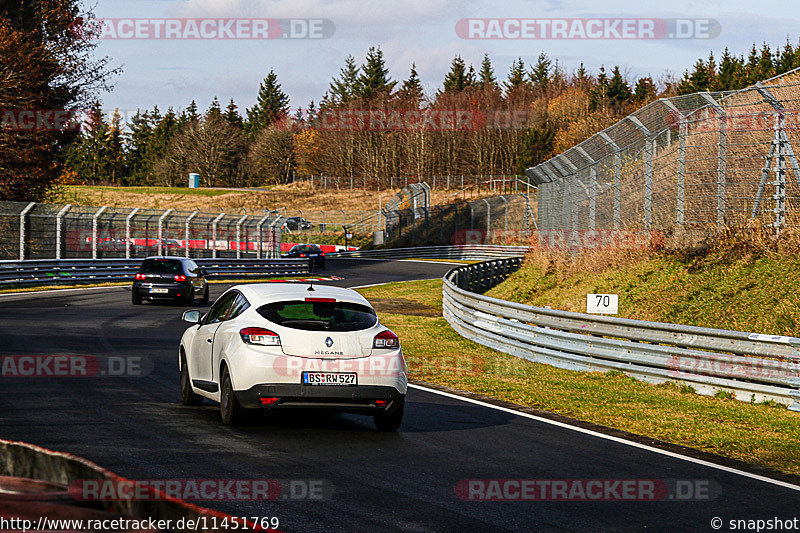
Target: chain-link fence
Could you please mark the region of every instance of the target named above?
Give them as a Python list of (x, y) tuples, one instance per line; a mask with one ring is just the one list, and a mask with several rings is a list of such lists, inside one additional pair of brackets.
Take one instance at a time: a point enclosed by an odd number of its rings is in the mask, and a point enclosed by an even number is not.
[(529, 194), (513, 194), (486, 198), (479, 200), (440, 205), (424, 208), (384, 211), (386, 244), (391, 247), (461, 244), (511, 244), (528, 243), (536, 229), (535, 208), (535, 200)]
[(797, 209), (800, 198), (800, 171), (793, 149), (800, 141), (800, 73), (799, 69), (740, 91), (694, 94), (655, 101), (576, 146), (525, 172), (538, 186), (538, 217), (541, 242), (582, 247), (582, 236), (590, 236), (592, 244), (605, 235), (633, 230), (640, 233), (653, 231), (683, 243), (723, 226), (738, 224), (749, 218), (758, 218), (777, 228), (798, 224)]
[(197, 258), (280, 258), (282, 217), (276, 212), (266, 212), (261, 214), (192, 212), (169, 209), (163, 210), (57, 205), (34, 203), (0, 202), (0, 259), (10, 260), (25, 259), (116, 258), (144, 257), (151, 255), (173, 255)]

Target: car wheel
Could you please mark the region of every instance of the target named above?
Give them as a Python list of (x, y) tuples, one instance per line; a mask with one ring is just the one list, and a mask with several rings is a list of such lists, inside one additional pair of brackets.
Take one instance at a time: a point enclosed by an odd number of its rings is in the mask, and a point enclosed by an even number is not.
[(238, 400), (233, 390), (232, 383), (227, 367), (222, 373), (221, 387), (220, 410), (223, 423), (227, 425), (232, 425), (242, 421), (245, 414), (245, 409)]
[(206, 283), (204, 290), (204, 292), (202, 298), (200, 299), (200, 303), (204, 305), (208, 303), (209, 301), (209, 292), (208, 283)]
[(379, 413), (373, 416), (374, 424), (379, 431), (388, 432), (393, 432), (398, 430), (402, 423), (404, 415), (404, 406), (405, 402), (404, 399), (399, 401), (399, 404), (389, 411)]
[(191, 305), (193, 302), (195, 298), (195, 291), (194, 286), (190, 287), (184, 299), (184, 303), (187, 305)]
[(197, 406), (202, 405), (204, 398), (193, 391), (191, 385), (188, 367), (185, 357), (184, 357), (181, 364), (180, 379), (180, 395), (182, 404), (188, 406)]
[(137, 295), (135, 291), (132, 291), (132, 304), (137, 305), (141, 305), (143, 300), (140, 296)]

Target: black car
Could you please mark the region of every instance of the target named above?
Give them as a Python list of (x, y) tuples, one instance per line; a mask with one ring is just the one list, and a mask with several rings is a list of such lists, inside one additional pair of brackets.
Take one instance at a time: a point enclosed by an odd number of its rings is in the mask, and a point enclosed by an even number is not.
[(197, 296), (203, 304), (207, 303), (209, 298), (209, 291), (208, 284), (205, 278), (207, 272), (190, 259), (167, 256), (147, 257), (141, 265), (132, 286), (132, 304), (139, 305), (144, 299), (155, 300), (171, 300), (191, 304)]
[(285, 257), (290, 258), (309, 258), (315, 266), (321, 267), (325, 267), (325, 253), (317, 245), (311, 244), (297, 244), (288, 251)]
[(285, 219), (282, 225), (282, 229), (286, 229), (294, 231), (310, 230), (314, 228), (314, 225), (310, 222), (301, 217), (297, 216), (298, 217), (289, 217)]

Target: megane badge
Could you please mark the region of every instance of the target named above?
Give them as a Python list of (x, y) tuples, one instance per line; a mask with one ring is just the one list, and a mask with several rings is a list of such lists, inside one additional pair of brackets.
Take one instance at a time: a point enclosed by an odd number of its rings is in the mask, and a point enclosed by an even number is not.
[(325, 342), (326, 346), (329, 348), (333, 346), (334, 342), (332, 338), (328, 337)]

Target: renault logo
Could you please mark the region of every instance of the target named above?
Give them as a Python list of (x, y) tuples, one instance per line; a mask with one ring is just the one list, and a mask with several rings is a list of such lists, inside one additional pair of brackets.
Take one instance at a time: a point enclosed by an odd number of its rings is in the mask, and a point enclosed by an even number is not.
[(332, 338), (330, 337), (328, 337), (325, 342), (326, 346), (329, 348), (333, 346), (334, 342)]

